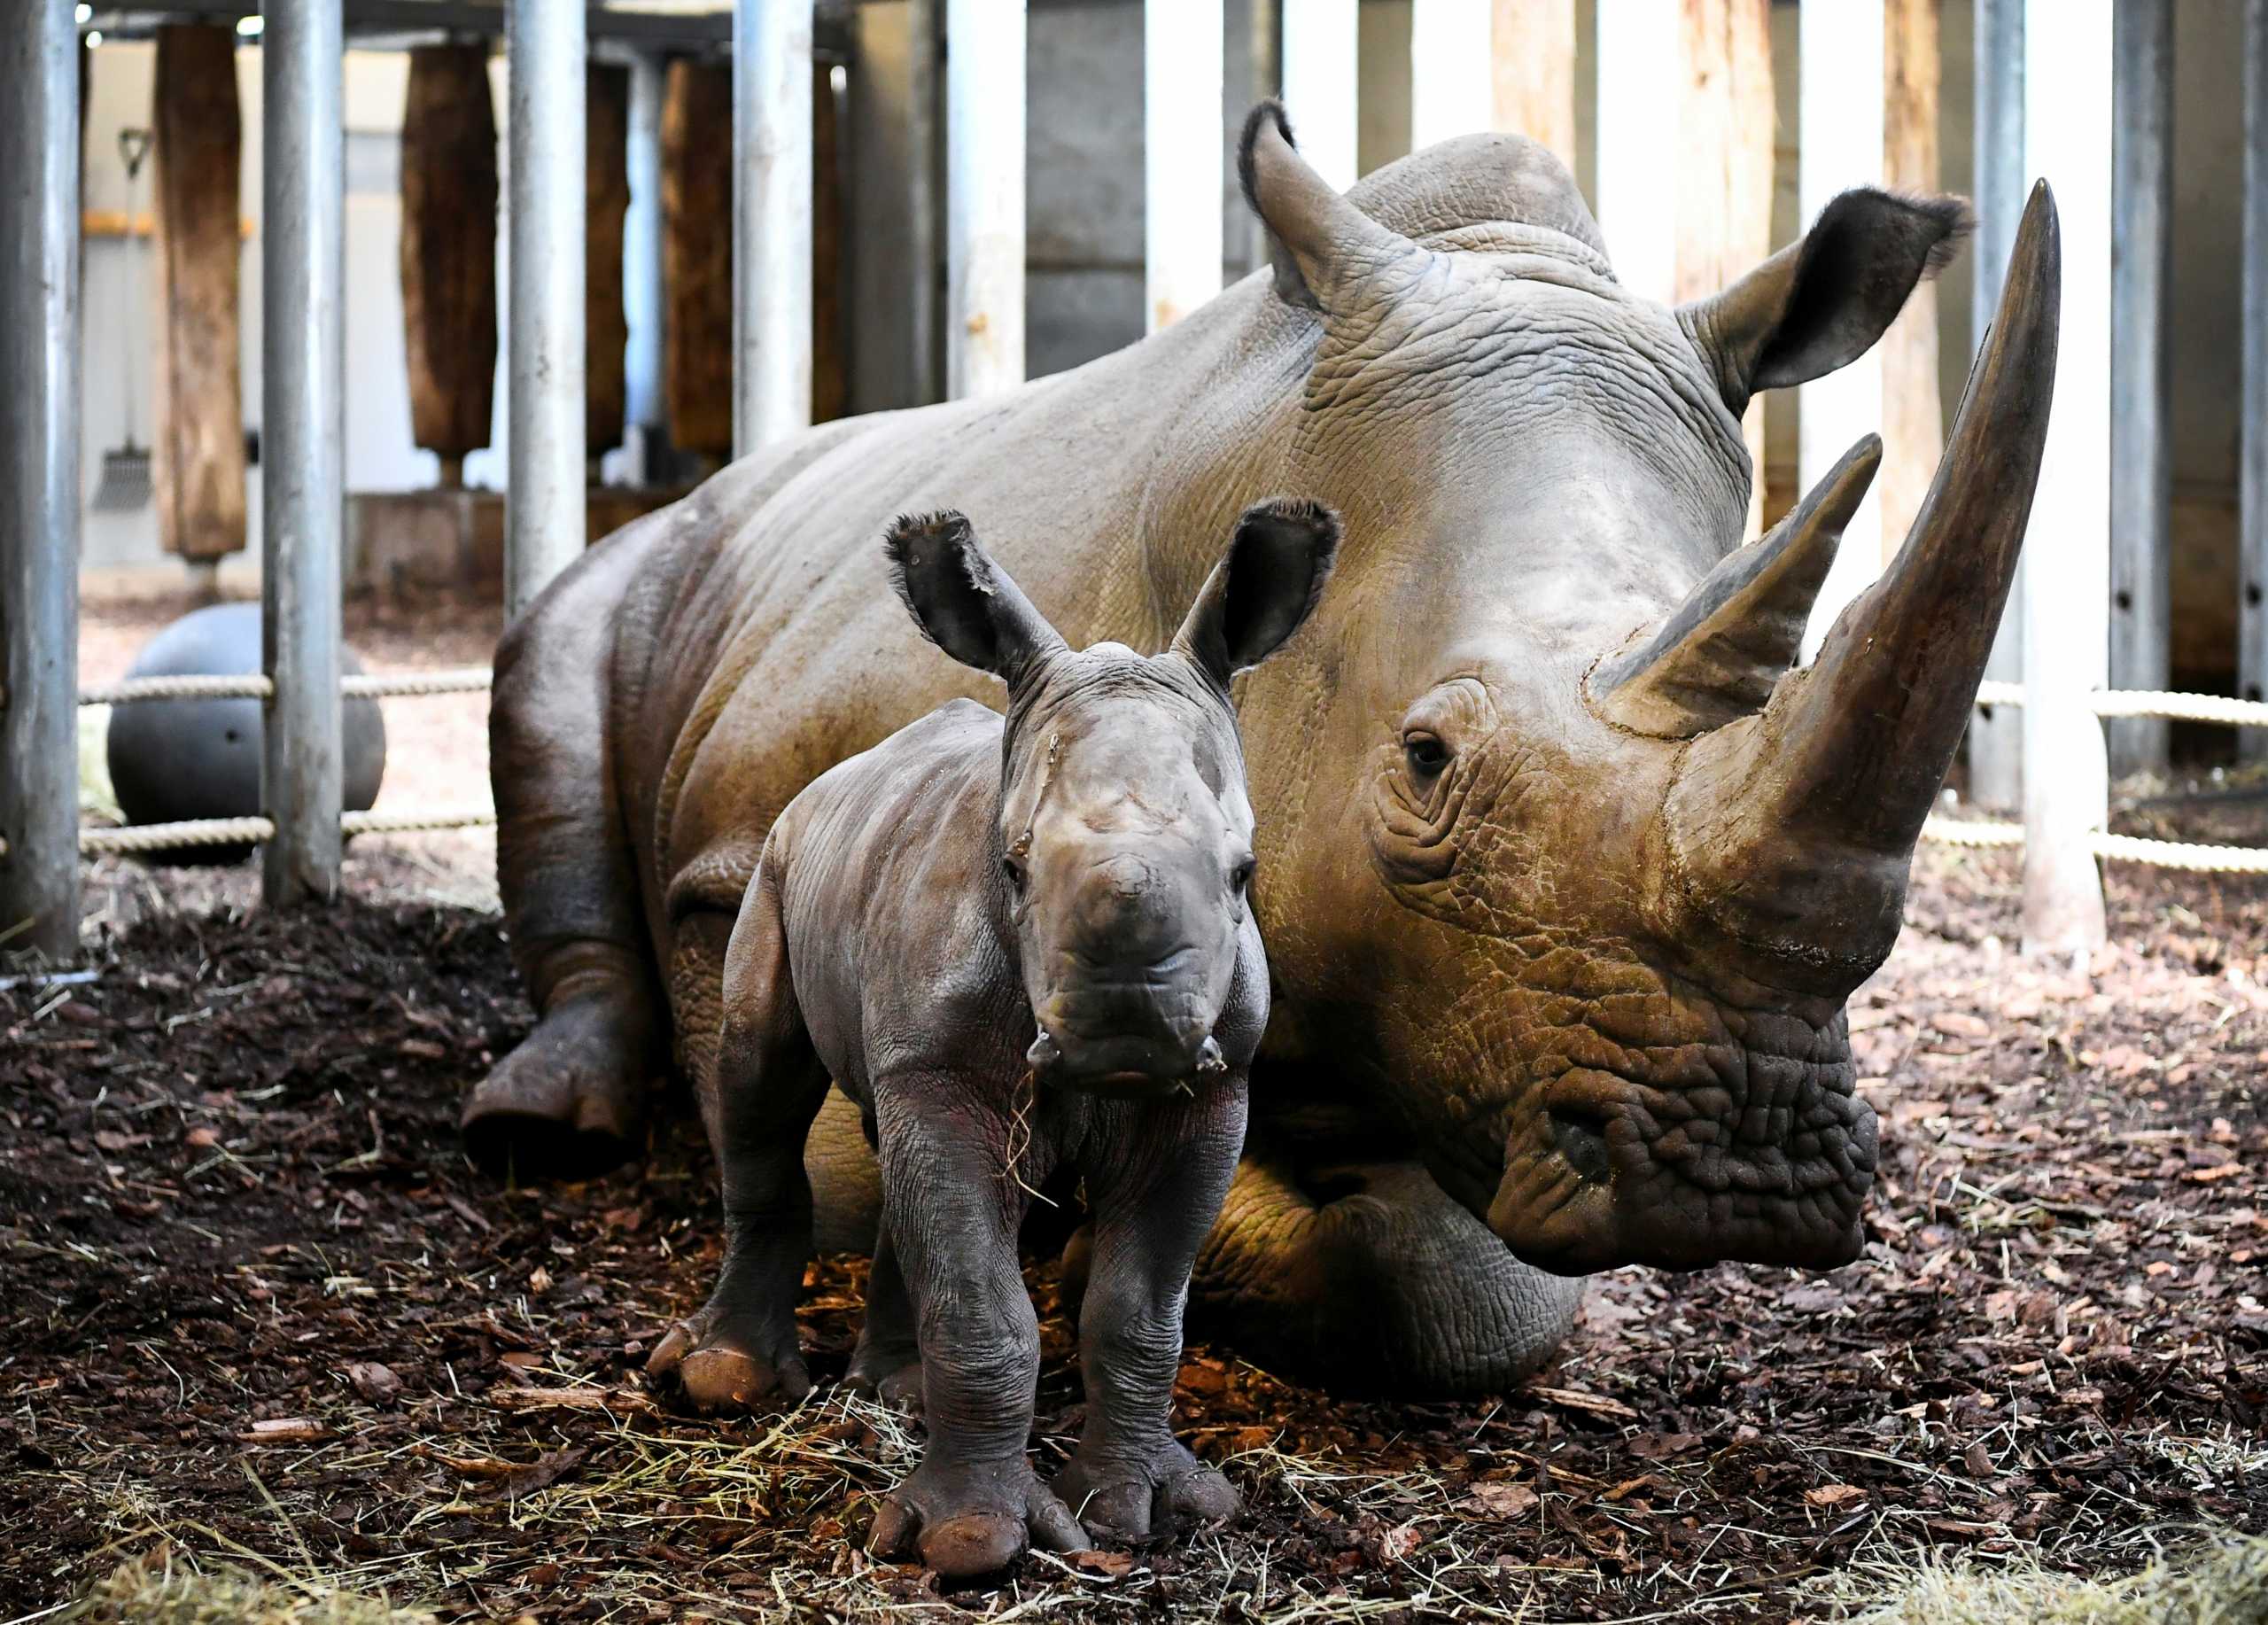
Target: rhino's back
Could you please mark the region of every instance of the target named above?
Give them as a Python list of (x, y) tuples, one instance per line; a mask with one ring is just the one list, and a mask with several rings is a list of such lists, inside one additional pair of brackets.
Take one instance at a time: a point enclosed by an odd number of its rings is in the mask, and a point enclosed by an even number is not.
[[(745, 882), (766, 831), (790, 798), (819, 774), (951, 697), (998, 704), (998, 684), (954, 663), (923, 641), (888, 582), (881, 537), (893, 516), (952, 507), (967, 513), (988, 549), (1075, 646), (1110, 637), (1142, 648), (1161, 647), (1228, 533), (1229, 517), (1270, 486), (1272, 447), (1205, 424), (1267, 411), (1282, 381), (1248, 365), (1255, 332), (1276, 315), (1255, 277), (1152, 340), (1003, 396), (889, 414), (824, 428), (776, 452), (735, 463), (689, 499), (704, 512), (706, 559), (668, 567), (691, 585), (654, 635), (656, 659), (670, 666), (641, 726), (672, 741), (650, 820), (663, 886), (690, 873), (709, 876), (720, 900)], [(1186, 467), (1192, 442), (1230, 465), (1211, 480)], [(1188, 556), (1160, 556), (1159, 535), (1191, 540)]]

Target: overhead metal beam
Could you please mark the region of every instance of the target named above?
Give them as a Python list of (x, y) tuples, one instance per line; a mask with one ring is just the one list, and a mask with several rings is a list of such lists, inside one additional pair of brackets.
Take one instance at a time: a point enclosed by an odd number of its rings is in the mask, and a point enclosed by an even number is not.
[(343, 783), (340, 692), (345, 443), (343, 38), (338, 0), (266, 0), (263, 45), (263, 432), (262, 581), (264, 667), (275, 687), (263, 735), (262, 808), (276, 833), (263, 846), (263, 893), (271, 907), (335, 895), (339, 881)]
[(58, 964), (76, 957), (79, 931), (79, 889), (76, 671), (80, 535), (80, 46), (68, 0), (36, 0), (30, 16), (0, 28), (0, 937), (6, 950), (35, 949)]

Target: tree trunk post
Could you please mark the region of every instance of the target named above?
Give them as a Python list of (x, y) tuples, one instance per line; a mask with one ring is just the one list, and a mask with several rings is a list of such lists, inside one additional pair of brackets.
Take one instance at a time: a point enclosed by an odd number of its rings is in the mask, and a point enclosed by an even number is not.
[(499, 183), (497, 131), (488, 73), (489, 48), (484, 43), (423, 45), (409, 51), (400, 157), (401, 222), (400, 266), (413, 441), (441, 458), (443, 486), (460, 482), (462, 458), (491, 444), (498, 339), (496, 245)]
[(1575, 62), (1577, 49), (1576, 0), (1494, 0), (1491, 30), (1492, 128), (1526, 136), (1552, 151), (1573, 172), (1576, 159)]

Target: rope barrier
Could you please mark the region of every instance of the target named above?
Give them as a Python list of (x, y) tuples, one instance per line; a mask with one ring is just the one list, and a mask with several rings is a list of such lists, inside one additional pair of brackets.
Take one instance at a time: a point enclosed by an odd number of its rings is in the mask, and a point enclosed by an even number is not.
[[(2087, 708), (2098, 718), (2156, 717), (2240, 727), (2268, 727), (2268, 704), (2219, 696), (2158, 690), (2100, 690), (2087, 696)], [(2006, 706), (2021, 708), (2026, 701), (2023, 684), (1987, 680), (1979, 686), (1976, 704), (1981, 707)]]
[(348, 836), (407, 833), (493, 826), (497, 820), (493, 808), (481, 807), (439, 811), (432, 813), (352, 812), (341, 815), (342, 834)]
[[(274, 682), (263, 674), (219, 676), (197, 675), (135, 678), (82, 690), (78, 702), (82, 707), (159, 700), (215, 698), (270, 699), (274, 694)], [(491, 669), (476, 667), (385, 674), (346, 675), (340, 682), (345, 697), (410, 697), (486, 690), (493, 683)]]
[[(273, 838), (276, 825), (265, 817), (180, 820), (135, 826), (82, 829), (79, 843), (82, 854), (145, 852), (186, 847), (253, 844)], [(341, 816), (343, 836), (400, 834), (493, 826), (497, 819), (493, 808), (473, 807), (429, 812), (349, 812)], [(0, 855), (6, 851), (4, 841), (0, 841)]]
[[(2107, 860), (2133, 862), (2193, 872), (2268, 875), (2268, 849), (2170, 841), (2098, 832), (2092, 838), (2093, 851)], [(1922, 838), (1942, 844), (1977, 848), (2021, 848), (2024, 843), (2024, 827), (2014, 822), (1950, 820), (1933, 817), (1925, 820)]]

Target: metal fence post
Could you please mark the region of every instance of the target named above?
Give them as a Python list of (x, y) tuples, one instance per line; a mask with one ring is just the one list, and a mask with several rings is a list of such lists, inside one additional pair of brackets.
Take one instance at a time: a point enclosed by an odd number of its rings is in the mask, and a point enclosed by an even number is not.
[[(2240, 464), (2240, 630), (2238, 698), (2255, 701), (2268, 699), (2268, 0), (2246, 0), (2243, 15), (2243, 100), (2242, 245), (2241, 263), (2241, 359)], [(2239, 730), (2239, 755), (2248, 761), (2268, 758), (2268, 730), (2247, 728)]]
[(35, 0), (33, 16), (0, 29), (0, 937), (10, 949), (34, 948), (58, 962), (76, 956), (79, 929), (76, 670), (80, 533), (80, 231), (79, 43), (70, 0)]
[(263, 39), (263, 663), (276, 687), (264, 729), (262, 809), (276, 828), (263, 851), (263, 894), (270, 906), (336, 894), (339, 877), (343, 777), (340, 737), (341, 571), (344, 524), (344, 251), (343, 25), (340, 0), (267, 0)]
[(1026, 0), (945, 0), (948, 295), (946, 341), (948, 394), (954, 399), (997, 393), (1022, 383), (1025, 372), (1025, 284)]
[(555, 576), (582, 553), (586, 540), (585, 261), (586, 24), (581, 0), (510, 0), (507, 17), (509, 233), (509, 485), (506, 498), (505, 611), (515, 619)]
[(1222, 132), (1225, 19), (1221, 0), (1145, 0), (1144, 19), (1145, 310), (1147, 332), (1164, 328), (1212, 298), (1222, 287), (1223, 253)]
[[(1978, 223), (1973, 248), (1972, 344), (1981, 347), (1999, 305), (2003, 279), (2028, 193), (2024, 136), (2024, 0), (1976, 0), (1974, 46), (1974, 191)], [(1984, 807), (2010, 812), (2022, 805), (2022, 715), (2015, 706), (1980, 711), (1972, 718), (1969, 735), (1969, 789), (1972, 798)], [(2018, 683), (2023, 680), (2023, 564), (2021, 559), (1985, 672), (1988, 680)]]
[(1282, 25), (1282, 96), (1303, 157), (1331, 186), (1342, 191), (1354, 184), (1358, 174), (1357, 134), (1358, 21), (1355, 0), (1304, 0), (1285, 9)]
[(734, 51), (734, 449), (741, 456), (810, 426), (812, 361), (813, 67), (812, 0), (735, 0)]
[[(2121, 0), (2116, 8), (2110, 448), (2110, 684), (2118, 688), (2155, 690), (2171, 688), (2171, 380), (2165, 315), (2171, 275), (2173, 36), (2171, 0)], [(2163, 718), (2129, 718), (2107, 723), (2113, 772), (2163, 772), (2167, 766), (2170, 723)]]
[(1494, 86), (1491, 44), (1492, 0), (1412, 0), (1410, 27), (1410, 148), (1414, 152), (1459, 135), (1485, 131), (1492, 127)]
[(2108, 676), (2112, 215), (2113, 0), (2029, 0), (2026, 37), (2025, 163), (2054, 187), (2061, 227), (2061, 311), (2052, 412), (2029, 533), (2045, 549), (2024, 576), (2026, 696), (2023, 717), (2025, 832), (2023, 937), (2027, 952), (2083, 953), (2104, 942), (2106, 925), (2095, 842), (2104, 825), (2109, 797), (2103, 729), (2087, 701)]

